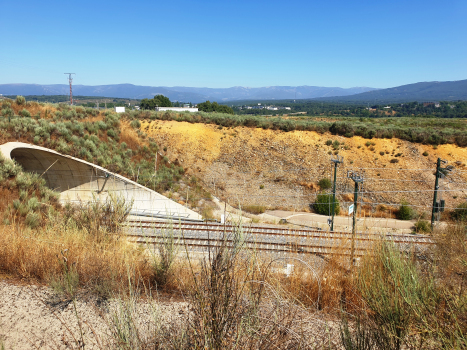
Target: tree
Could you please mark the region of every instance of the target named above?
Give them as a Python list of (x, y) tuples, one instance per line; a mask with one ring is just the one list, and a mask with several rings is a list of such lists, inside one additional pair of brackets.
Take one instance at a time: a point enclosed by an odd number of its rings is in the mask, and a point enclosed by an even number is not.
[(142, 99), (140, 103), (140, 108), (143, 109), (148, 109), (152, 110), (156, 107), (172, 107), (172, 104), (168, 97), (167, 97), (163, 95), (156, 95), (151, 99)]
[(208, 112), (215, 112), (229, 114), (234, 114), (234, 112), (232, 108), (227, 106), (228, 105), (221, 105), (216, 102), (211, 103), (208, 99), (208, 101), (201, 103), (198, 104), (198, 110), (210, 113)]
[[(314, 211), (319, 214), (324, 215), (331, 215), (332, 207), (332, 194), (322, 193), (323, 194), (318, 194), (316, 201), (316, 202), (313, 206)], [(338, 215), (340, 211), (340, 207), (339, 202), (336, 197), (335, 204), (335, 214)]]

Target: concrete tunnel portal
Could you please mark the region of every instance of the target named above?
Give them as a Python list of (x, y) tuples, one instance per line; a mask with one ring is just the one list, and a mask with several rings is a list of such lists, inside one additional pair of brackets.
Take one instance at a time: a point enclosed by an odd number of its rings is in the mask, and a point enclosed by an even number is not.
[(104, 201), (110, 193), (114, 193), (124, 198), (128, 201), (133, 201), (133, 206), (130, 213), (133, 216), (180, 219), (201, 220), (201, 216), (195, 212), (179, 204), (156, 192), (122, 176), (108, 171), (104, 168), (77, 158), (61, 154), (53, 150), (20, 142), (10, 142), (0, 146), (0, 151), (6, 159), (12, 159), (22, 166), (25, 171), (42, 175), (48, 187), (60, 193), (60, 199), (61, 203), (70, 202), (87, 202), (95, 200)]

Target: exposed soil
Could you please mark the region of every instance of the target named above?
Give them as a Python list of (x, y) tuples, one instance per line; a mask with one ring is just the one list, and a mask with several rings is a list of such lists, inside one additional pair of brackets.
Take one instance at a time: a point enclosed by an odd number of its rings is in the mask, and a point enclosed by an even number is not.
[(224, 128), (213, 125), (171, 121), (143, 121), (141, 129), (154, 138), (161, 147), (167, 147), (165, 154), (171, 162), (178, 162), (191, 174), (201, 178), (208, 189), (215, 195), (225, 199), (232, 204), (254, 204), (274, 208), (305, 210), (314, 199), (318, 189), (317, 182), (324, 177), (331, 178), (332, 171), (331, 154), (335, 157), (336, 149), (325, 144), (327, 140), (339, 141), (338, 155), (344, 157), (344, 165), (338, 168), (338, 191), (343, 192), (339, 197), (341, 201), (351, 201), (354, 183), (347, 178), (347, 170), (362, 170), (365, 177), (363, 192), (375, 192), (363, 194), (363, 200), (374, 208), (381, 203), (399, 205), (403, 199), (414, 205), (424, 206), (421, 211), (431, 206), (435, 176), (436, 160), (439, 156), (455, 168), (446, 179), (441, 181), (442, 189), (448, 190), (443, 195), (447, 207), (453, 207), (466, 199), (467, 170), (465, 164), (467, 157), (467, 149), (450, 144), (434, 147), (430, 145), (415, 144), (397, 139), (375, 139), (369, 140), (358, 137), (349, 138), (306, 131), (286, 132), (243, 127)]

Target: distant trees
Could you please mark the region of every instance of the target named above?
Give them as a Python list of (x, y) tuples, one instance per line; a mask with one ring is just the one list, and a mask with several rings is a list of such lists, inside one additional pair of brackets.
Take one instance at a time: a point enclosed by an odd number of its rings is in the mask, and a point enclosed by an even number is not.
[(233, 109), (225, 105), (221, 105), (216, 102), (211, 103), (208, 99), (208, 101), (201, 103), (198, 104), (198, 108), (200, 111), (209, 112), (215, 112), (229, 114), (234, 114), (234, 113)]
[(156, 95), (151, 99), (142, 99), (140, 103), (140, 108), (143, 109), (147, 109), (154, 110), (156, 106), (157, 107), (172, 107), (172, 104), (168, 97), (167, 97), (163, 95)]

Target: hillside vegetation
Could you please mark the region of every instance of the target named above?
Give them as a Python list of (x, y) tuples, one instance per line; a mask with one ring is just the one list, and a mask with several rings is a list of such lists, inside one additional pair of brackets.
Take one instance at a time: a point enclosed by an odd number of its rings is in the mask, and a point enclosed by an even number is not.
[(433, 194), (435, 162), (439, 156), (455, 169), (441, 184), (443, 189), (449, 190), (444, 197), (447, 207), (454, 208), (465, 199), (465, 184), (467, 177), (465, 171), (466, 148), (451, 144), (437, 146), (414, 143), (397, 139), (366, 139), (356, 136), (349, 138), (331, 134), (297, 130), (289, 132), (251, 127), (225, 127), (208, 124), (159, 120), (142, 122), (141, 128), (158, 142), (168, 146), (167, 157), (172, 161), (178, 161), (186, 167), (188, 172), (201, 178), (206, 186), (215, 195), (228, 200), (230, 204), (257, 205), (270, 209), (308, 210), (309, 204), (314, 202), (319, 189), (318, 182), (324, 178), (332, 180), (331, 157), (344, 156), (344, 163), (338, 167), (338, 199), (349, 204), (353, 199), (353, 182), (347, 178), (347, 170), (365, 168), (364, 194), (360, 196), (367, 210), (364, 215), (390, 216), (390, 211), (398, 208), (405, 199), (421, 214), (429, 215)]
[(15, 100), (6, 99), (1, 102), (0, 139), (1, 144), (12, 141), (26, 142), (53, 149), (60, 153), (76, 157), (101, 166), (120, 174), (151, 189), (161, 192), (171, 189), (175, 184), (191, 187), (189, 198), (183, 198), (184, 202), (188, 201), (190, 206), (196, 208), (200, 197), (209, 197), (197, 183), (196, 179), (186, 178), (184, 168), (177, 163), (171, 163), (165, 155), (167, 148), (158, 146), (153, 138), (149, 137), (139, 130), (140, 122), (130, 115), (119, 115), (109, 110), (99, 111), (90, 108), (76, 107), (65, 104), (47, 104), (27, 101), (21, 95)]

